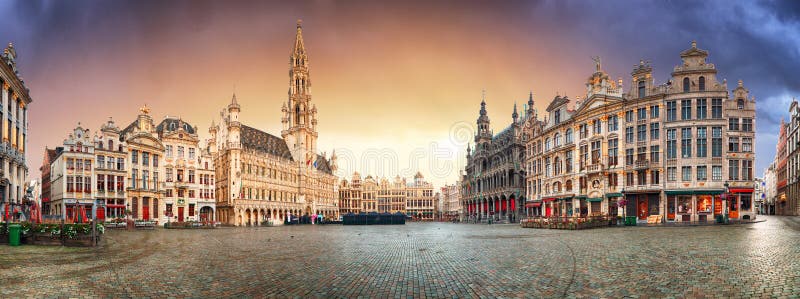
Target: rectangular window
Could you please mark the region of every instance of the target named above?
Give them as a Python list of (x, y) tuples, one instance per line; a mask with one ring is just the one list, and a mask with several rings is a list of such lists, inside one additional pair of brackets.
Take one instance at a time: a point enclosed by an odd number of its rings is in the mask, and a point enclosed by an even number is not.
[(683, 166), (682, 169), (682, 181), (691, 181), (691, 166)]
[(630, 148), (628, 149), (626, 149), (626, 165), (633, 165), (634, 163), (634, 149)]
[(743, 137), (742, 140), (742, 152), (752, 152), (752, 138), (747, 137)]
[(659, 106), (657, 105), (652, 105), (654, 106), (650, 106), (650, 114), (651, 118), (658, 118), (659, 116)]
[(739, 119), (737, 118), (730, 118), (729, 121), (729, 131), (738, 131), (739, 129)]
[(625, 132), (626, 143), (632, 143), (634, 142), (634, 138), (633, 127), (626, 127)]
[(145, 166), (149, 166), (150, 157), (148, 152), (142, 152), (142, 165)]
[(608, 142), (608, 162), (609, 166), (614, 166), (618, 164), (618, 139), (614, 138), (615, 139), (610, 139)]
[(188, 179), (189, 183), (194, 183), (195, 181), (195, 171), (193, 170), (189, 170), (188, 173)]
[(722, 127), (712, 127), (712, 157), (722, 157)]
[(167, 158), (171, 158), (173, 155), (173, 146), (171, 145), (166, 145), (165, 148), (165, 155)]
[(98, 174), (97, 177), (97, 191), (99, 191), (101, 192), (105, 190), (105, 175)]
[(121, 192), (124, 191), (125, 186), (124, 181), (124, 177), (122, 176), (117, 176), (116, 178), (117, 192)]
[(647, 114), (646, 107), (642, 107), (637, 109), (637, 120), (644, 120), (647, 118)]
[(105, 156), (99, 155), (97, 157), (97, 167), (101, 169), (105, 166)]
[(154, 154), (152, 158), (153, 162), (153, 166), (156, 167), (160, 166), (159, 165), (158, 161), (159, 159), (159, 155), (155, 154)]
[(189, 207), (188, 214), (190, 217), (195, 216), (195, 204), (189, 204)]
[(125, 168), (124, 158), (117, 158), (117, 170), (124, 170)]
[(642, 170), (638, 171), (637, 172), (637, 181), (638, 185), (646, 185), (646, 171)]
[(114, 176), (110, 175), (106, 175), (106, 190), (108, 190), (110, 192), (114, 192)]
[(131, 153), (131, 161), (133, 165), (139, 164), (138, 163), (138, 150), (132, 150)]
[(637, 141), (646, 141), (647, 136), (647, 125), (643, 124), (641, 125), (637, 125)]
[(751, 160), (742, 160), (742, 180), (747, 180), (745, 181), (752, 180), (753, 178), (753, 161)]
[(721, 119), (722, 117), (722, 99), (712, 99), (712, 118), (717, 119)]
[(747, 132), (752, 132), (753, 130), (753, 119), (751, 118), (742, 118), (742, 125), (741, 127), (742, 131)]
[(722, 166), (717, 165), (713, 165), (715, 166), (712, 166), (712, 180), (715, 181), (721, 181), (722, 179)]
[(707, 179), (707, 166), (703, 165), (701, 166), (697, 166), (697, 180), (700, 181), (706, 181)]
[(697, 119), (706, 119), (707, 117), (707, 99), (697, 99), (697, 111), (696, 115)]
[(74, 192), (75, 188), (74, 187), (74, 177), (72, 176), (67, 176), (66, 179), (67, 188), (67, 192)]
[(658, 163), (660, 159), (659, 160), (660, 154), (660, 146), (658, 145), (652, 145), (650, 148), (650, 159), (652, 163)]
[(705, 127), (698, 127), (697, 130), (697, 157), (707, 157), (707, 128)]
[(676, 159), (677, 157), (677, 148), (676, 129), (668, 129), (667, 131), (666, 154), (666, 159)]
[(682, 100), (681, 103), (681, 115), (682, 115), (681, 119), (684, 120), (689, 120), (692, 118), (691, 115), (691, 100), (686, 99), (688, 100)]
[(591, 142), (591, 154), (592, 154), (591, 158), (592, 164), (596, 164), (600, 163), (601, 153), (601, 143), (600, 139), (595, 141)]
[(729, 147), (728, 152), (739, 152), (739, 138), (737, 137), (729, 137)]
[(729, 180), (739, 180), (739, 160), (729, 160), (729, 172), (728, 170), (729, 176)]
[(607, 124), (609, 133), (610, 132), (614, 132), (618, 130), (618, 117), (617, 115), (613, 115), (608, 117), (608, 124)]
[(633, 110), (629, 110), (625, 112), (625, 118), (626, 122), (632, 122), (633, 120)]
[(194, 159), (195, 157), (195, 148), (189, 148), (189, 159)]
[(667, 101), (666, 103), (667, 117), (667, 121), (673, 121), (677, 120), (677, 105), (676, 101)]
[(675, 167), (668, 167), (667, 170), (667, 180), (670, 181), (675, 181), (677, 180), (676, 175), (677, 168)]
[(633, 172), (629, 172), (627, 173), (626, 174), (626, 186), (633, 186), (634, 184), (634, 174)]
[(601, 134), (602, 132), (602, 124), (601, 120), (597, 119), (598, 120), (594, 120), (593, 125), (593, 130), (594, 134)]
[(660, 137), (660, 124), (657, 122), (653, 123), (650, 123), (650, 132), (651, 140), (658, 140)]
[(682, 145), (681, 149), (683, 158), (690, 158), (692, 155), (692, 144), (691, 146), (692, 135), (691, 128), (683, 128), (681, 129), (682, 137)]
[(652, 170), (651, 173), (651, 184), (660, 184), (660, 172), (657, 170)]
[(572, 171), (573, 151), (571, 150), (567, 151), (566, 150), (565, 157), (566, 171), (567, 173), (571, 173)]

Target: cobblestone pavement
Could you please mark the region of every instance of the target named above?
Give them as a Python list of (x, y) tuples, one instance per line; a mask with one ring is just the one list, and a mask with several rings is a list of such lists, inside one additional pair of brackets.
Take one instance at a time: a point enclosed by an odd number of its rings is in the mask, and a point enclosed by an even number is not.
[(293, 226), (269, 228), (223, 228), (211, 230), (108, 231), (106, 245), (96, 249), (26, 246), (14, 247), (0, 246), (0, 298), (35, 297), (314, 297), (377, 298), (522, 297), (530, 298), (591, 297), (618, 298), (705, 297), (709, 298), (752, 297), (798, 298), (800, 294), (800, 228), (798, 218), (765, 217), (767, 222), (741, 225), (690, 227), (634, 227), (568, 231), (524, 229), (514, 225), (493, 225), (430, 223), (412, 223), (402, 226)]

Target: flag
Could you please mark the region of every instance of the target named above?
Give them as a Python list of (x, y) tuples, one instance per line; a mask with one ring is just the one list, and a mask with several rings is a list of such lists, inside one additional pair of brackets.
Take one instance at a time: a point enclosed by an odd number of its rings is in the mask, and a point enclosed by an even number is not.
[(317, 160), (315, 160), (313, 164), (313, 166), (316, 170), (318, 167)]

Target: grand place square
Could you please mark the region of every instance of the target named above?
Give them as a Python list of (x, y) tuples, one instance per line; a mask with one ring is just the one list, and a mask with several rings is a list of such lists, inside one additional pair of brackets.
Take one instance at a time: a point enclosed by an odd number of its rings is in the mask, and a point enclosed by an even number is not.
[(0, 54), (0, 298), (800, 298), (800, 104), (795, 72), (800, 68), (800, 5), (795, 1), (527, 1), (308, 1), (272, 2), (253, 0), (90, 1), (0, 1), (0, 41), (7, 42)]

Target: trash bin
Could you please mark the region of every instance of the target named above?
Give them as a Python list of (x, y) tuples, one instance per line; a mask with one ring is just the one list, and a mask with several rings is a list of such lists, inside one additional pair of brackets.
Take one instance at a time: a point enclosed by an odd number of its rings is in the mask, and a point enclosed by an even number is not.
[(11, 224), (8, 226), (9, 234), (9, 245), (12, 246), (19, 246), (20, 244), (20, 240), (21, 226), (18, 224)]
[(635, 216), (627, 216), (625, 219), (625, 225), (628, 226), (636, 226), (637, 224), (637, 217)]

